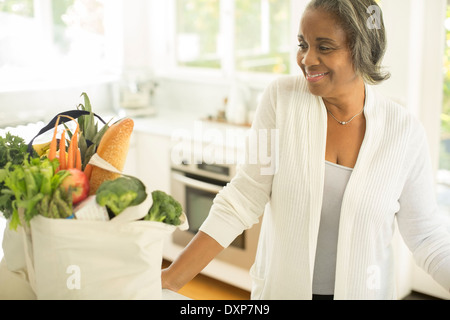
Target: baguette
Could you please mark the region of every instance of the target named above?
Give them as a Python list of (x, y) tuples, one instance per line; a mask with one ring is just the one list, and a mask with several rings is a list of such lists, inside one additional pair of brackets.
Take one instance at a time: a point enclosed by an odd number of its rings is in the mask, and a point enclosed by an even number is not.
[[(131, 136), (134, 128), (134, 121), (129, 118), (125, 118), (113, 124), (104, 134), (97, 149), (97, 154), (103, 159), (120, 171), (123, 170), (126, 160), (128, 154)], [(93, 166), (90, 178), (90, 195), (94, 195), (102, 183), (109, 180), (114, 180), (120, 177), (120, 175), (100, 168), (95, 166)]]

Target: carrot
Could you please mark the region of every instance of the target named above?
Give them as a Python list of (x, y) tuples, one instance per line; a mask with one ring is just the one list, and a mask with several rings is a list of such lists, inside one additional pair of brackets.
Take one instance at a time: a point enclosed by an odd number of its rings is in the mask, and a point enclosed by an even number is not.
[[(79, 160), (81, 162), (81, 154), (79, 155), (78, 154), (80, 151), (78, 147), (78, 125), (76, 129), (71, 141), (71, 142), (73, 145), (73, 168), (77, 168), (77, 164)], [(78, 158), (79, 156), (79, 159)]]
[(81, 171), (82, 169), (82, 167), (81, 152), (79, 148), (77, 148), (76, 151), (76, 163), (75, 168)]
[[(77, 121), (77, 126), (69, 144), (68, 152), (68, 156), (67, 169), (71, 169), (76, 167), (77, 156), (78, 144), (78, 137), (79, 125)], [(80, 161), (81, 159), (81, 154), (80, 156)], [(70, 119), (74, 120), (73, 118)]]
[(59, 169), (61, 170), (65, 170), (66, 168), (66, 157), (65, 138), (65, 129), (62, 133), (59, 148), (60, 148), (59, 153), (59, 157), (60, 165)]
[[(78, 146), (78, 133), (75, 133), (72, 139), (74, 147), (74, 152), (76, 153), (78, 149), (79, 149)], [(76, 159), (76, 154), (75, 155), (75, 161)]]
[(60, 117), (58, 117), (55, 127), (53, 137), (51, 141), (48, 158), (49, 160), (53, 160), (56, 158), (57, 146), (57, 130), (59, 123)]
[(71, 169), (74, 168), (74, 160), (75, 158), (74, 153), (73, 144), (72, 141), (69, 145), (68, 152), (68, 156), (67, 169)]

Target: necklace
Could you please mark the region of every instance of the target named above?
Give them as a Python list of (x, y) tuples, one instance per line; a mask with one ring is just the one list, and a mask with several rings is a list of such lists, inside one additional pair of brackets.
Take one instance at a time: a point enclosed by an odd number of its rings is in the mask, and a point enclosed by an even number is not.
[(346, 125), (348, 124), (358, 116), (363, 113), (364, 109), (364, 108), (357, 114), (350, 119), (351, 120), (345, 121), (341, 121), (336, 118), (328, 109), (327, 107), (327, 109), (328, 113), (339, 123), (342, 125)]

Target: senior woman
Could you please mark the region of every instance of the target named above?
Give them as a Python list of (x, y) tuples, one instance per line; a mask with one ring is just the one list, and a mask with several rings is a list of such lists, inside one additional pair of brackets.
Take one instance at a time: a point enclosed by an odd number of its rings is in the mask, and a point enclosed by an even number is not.
[(380, 66), (386, 47), (385, 32), (382, 17), (372, 25), (369, 7), (377, 4), (371, 0), (313, 0), (308, 5), (300, 22), (298, 62), (303, 75), (281, 77), (267, 88), (252, 128), (258, 132), (276, 133), (278, 139), (267, 139), (270, 149), (272, 141), (276, 141), (277, 168), (271, 175), (262, 170), (264, 164), (248, 163), (241, 165), (235, 179), (219, 193), (201, 230), (170, 267), (162, 271), (163, 287), (177, 291), (197, 274), (244, 230), (252, 227), (264, 215), (255, 263), (251, 269), (253, 282), (252, 299), (396, 299), (392, 245), (395, 218), (403, 238), (420, 266), (445, 288), (450, 291), (450, 236), (445, 227), (439, 223), (426, 135), (421, 125), (406, 109), (379, 94), (373, 86), (389, 78)]

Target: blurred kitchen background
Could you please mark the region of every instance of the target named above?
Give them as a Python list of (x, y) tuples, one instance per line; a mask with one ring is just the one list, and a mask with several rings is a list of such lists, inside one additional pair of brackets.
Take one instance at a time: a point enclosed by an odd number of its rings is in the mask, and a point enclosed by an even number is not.
[[(251, 123), (262, 91), (272, 80), (281, 75), (301, 73), (296, 63), (297, 35), (300, 18), (308, 0), (38, 0), (0, 0), (0, 133), (10, 131), (29, 139), (58, 112), (74, 109), (81, 101), (80, 94), (85, 91), (89, 96), (95, 112), (104, 117), (130, 116), (137, 120), (126, 171), (140, 176), (151, 189), (161, 189), (178, 195), (191, 210), (205, 215), (217, 188), (226, 183), (234, 166), (204, 166), (188, 180), (188, 173), (173, 165), (171, 154), (177, 136), (193, 134), (201, 126), (200, 139), (211, 141), (204, 132), (223, 133), (232, 129), (238, 136), (245, 133)], [(436, 193), (444, 223), (450, 221), (450, 0), (380, 0), (379, 5), (383, 8), (389, 44), (385, 62), (393, 78), (379, 86), (380, 90), (414, 112), (426, 128), (436, 177)], [(220, 257), (206, 268), (203, 274), (243, 290), (249, 290), (248, 263), (236, 263), (242, 255), (251, 261), (258, 232), (254, 232), (245, 235), (231, 250), (228, 256)], [(395, 244), (398, 263), (399, 299), (414, 291), (445, 299), (450, 296), (414, 265), (401, 239), (397, 236)], [(164, 258), (170, 262), (183, 246), (179, 240), (168, 240)], [(225, 148), (233, 153), (240, 143), (233, 140)], [(199, 188), (198, 183), (211, 178), (212, 173), (215, 182)]]

